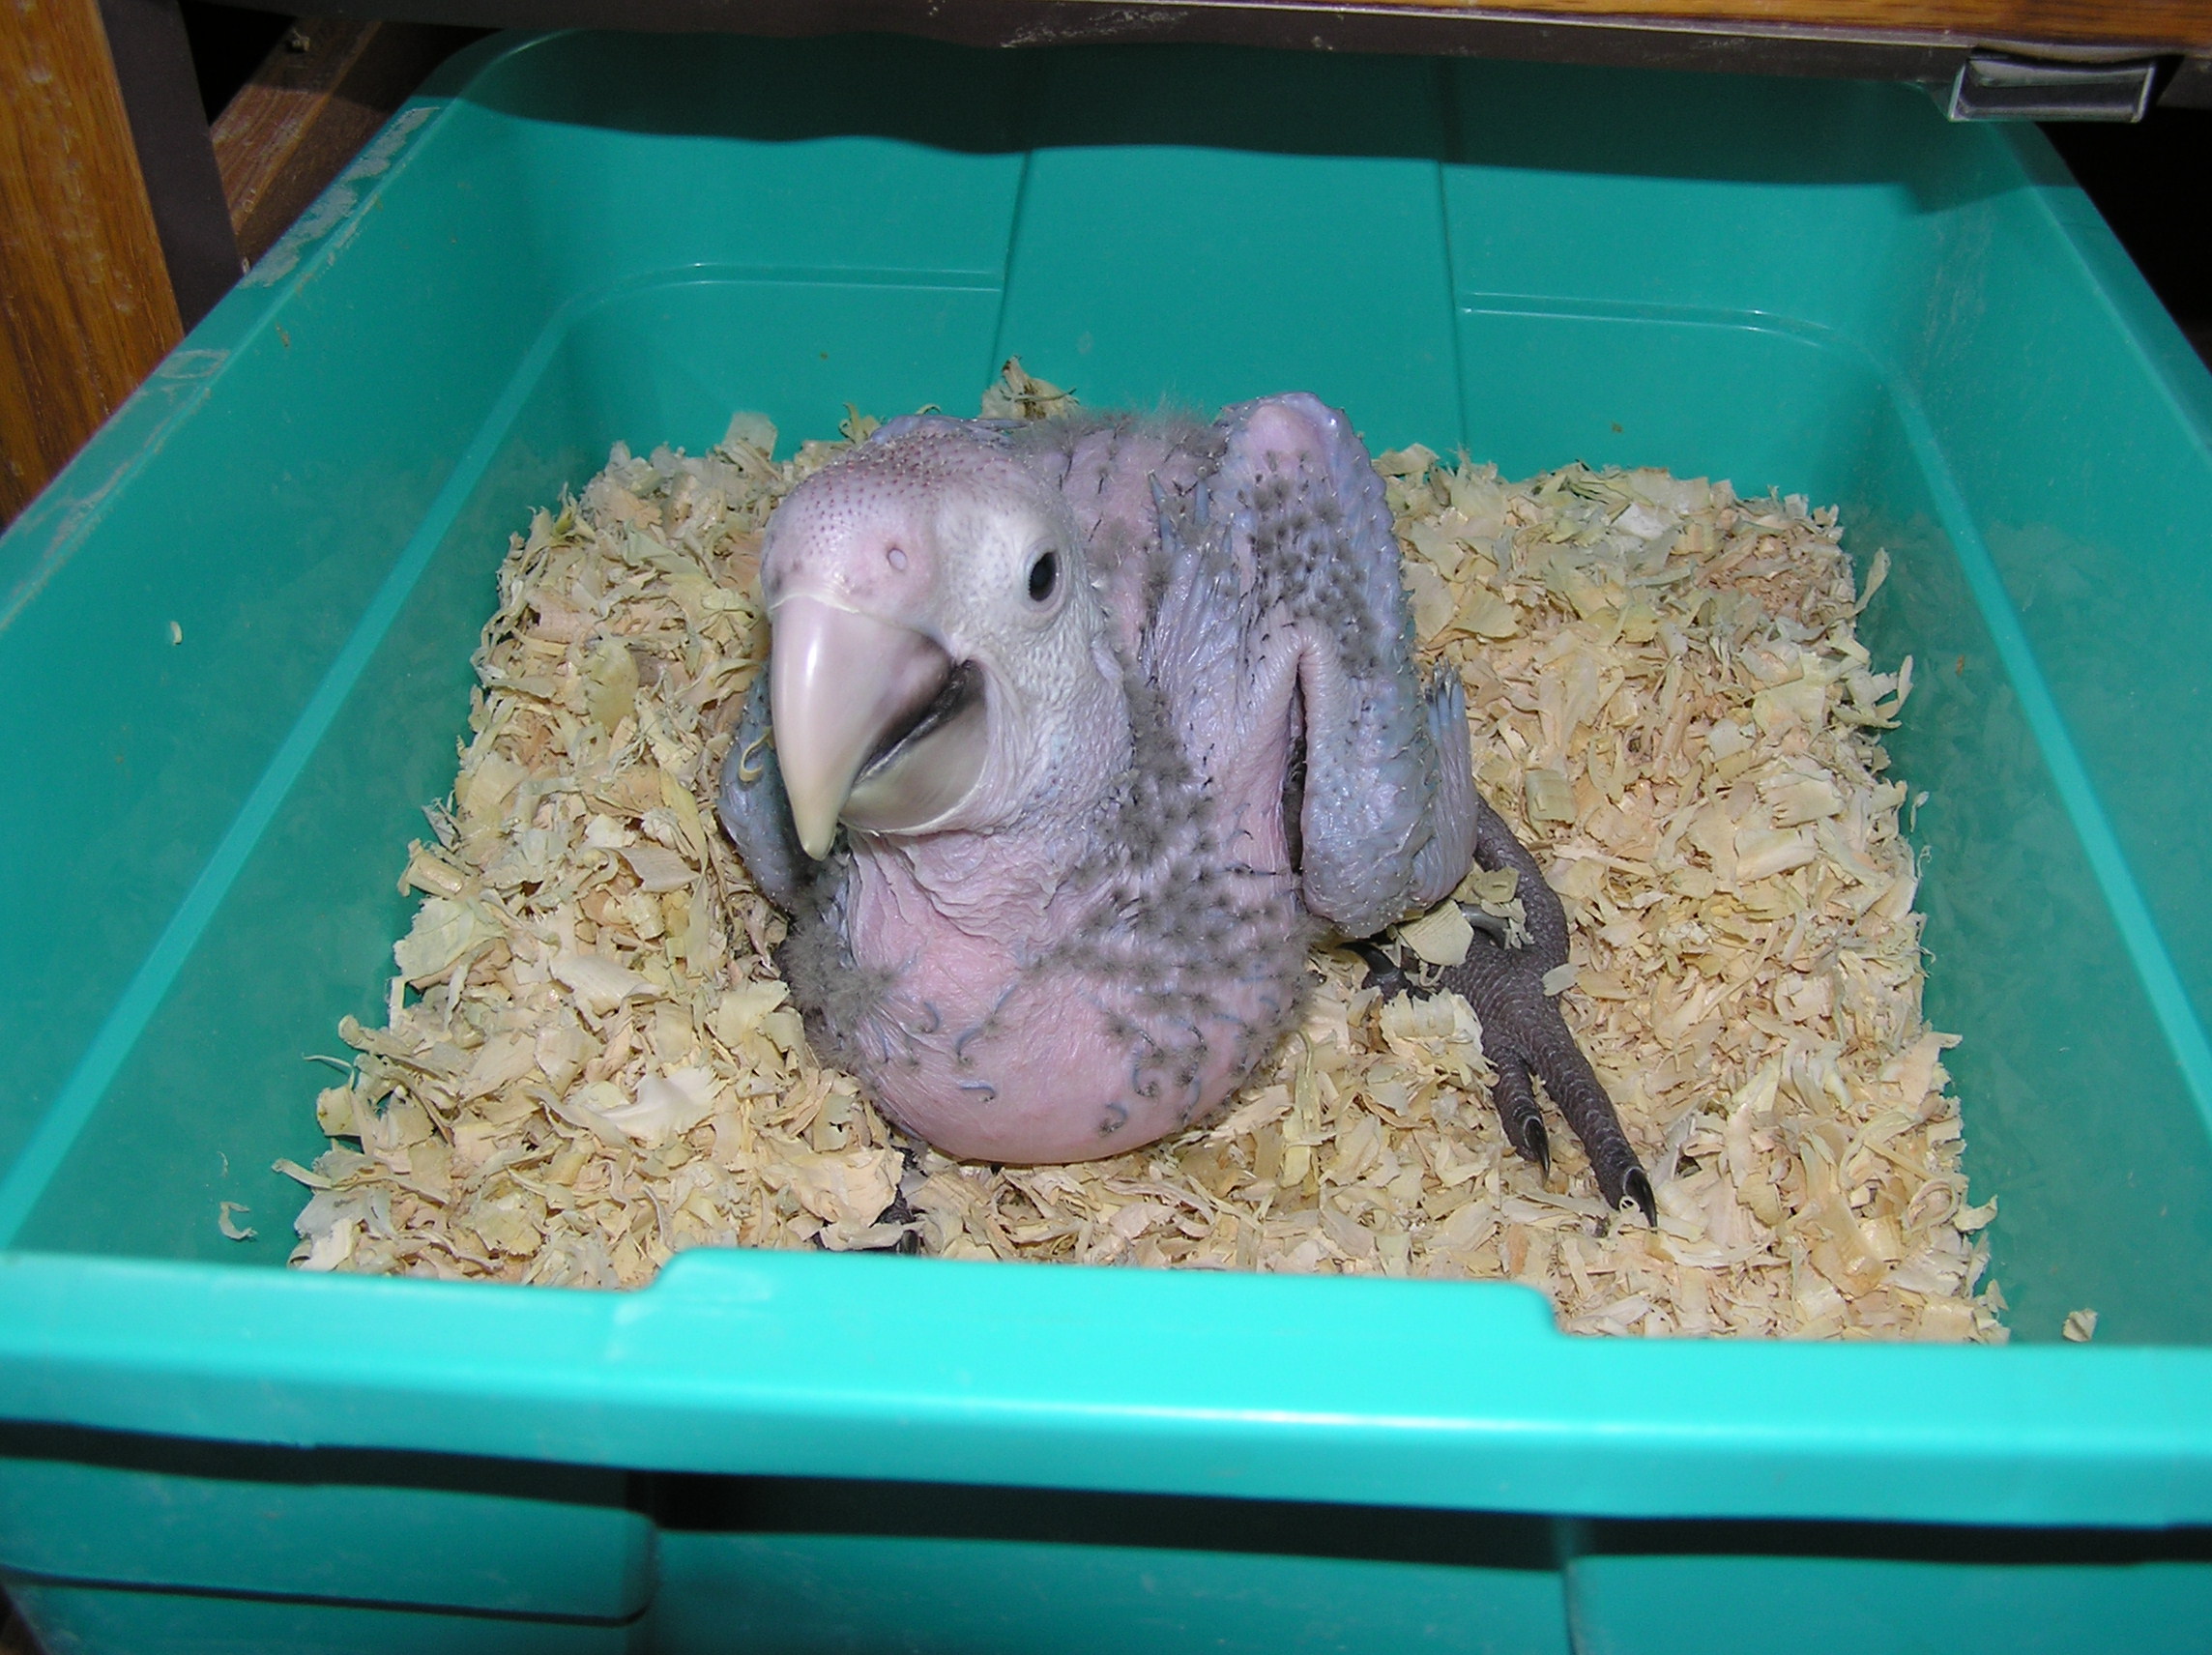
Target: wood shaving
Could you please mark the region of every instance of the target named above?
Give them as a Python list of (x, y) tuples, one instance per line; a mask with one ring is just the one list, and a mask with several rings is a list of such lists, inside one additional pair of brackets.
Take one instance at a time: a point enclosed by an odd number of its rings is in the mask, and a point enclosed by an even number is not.
[[(1957, 1039), (1924, 1024), (1915, 868), (1876, 733), (1894, 726), (1910, 689), (1911, 662), (1879, 672), (1852, 633), (1860, 607), (1835, 516), (1796, 497), (1739, 500), (1727, 483), (1573, 466), (1518, 482), (1416, 447), (1382, 455), (1424, 656), (1452, 661), (1467, 682), (1480, 785), (1547, 866), (1572, 923), (1574, 960), (1550, 982), (1645, 1160), (1659, 1200), (1657, 1232), (1606, 1210), (1572, 1134), (1556, 1130), (1549, 1180), (1504, 1146), (1472, 1012), (1455, 995), (1382, 1002), (1351, 952), (1323, 949), (1304, 1024), (1217, 1120), (1138, 1152), (1084, 1165), (990, 1169), (906, 1145), (841, 1072), (815, 1063), (770, 955), (785, 931), (716, 827), (712, 803), (731, 723), (768, 642), (756, 593), (762, 525), (789, 488), (876, 423), (855, 412), (839, 436), (774, 461), (775, 428), (748, 414), (705, 456), (615, 448), (606, 470), (513, 538), (475, 663), (480, 681), (456, 780), (401, 878), (423, 900), (395, 952), (385, 1028), (342, 1024), (355, 1070), (315, 1106), (334, 1147), (309, 1169), (278, 1164), (310, 1189), (293, 1263), (309, 1269), (634, 1288), (684, 1247), (904, 1248), (950, 1258), (1516, 1280), (1542, 1290), (1572, 1332), (2004, 1340), (2002, 1293), (1983, 1277), (1993, 1206), (1966, 1206), (1959, 1112), (1940, 1058)], [(1010, 363), (985, 412), (1029, 418), (1070, 402)], [(1456, 913), (1404, 927), (1410, 966), (1467, 947)], [(1511, 877), (1475, 873), (1458, 895), (1520, 930)]]

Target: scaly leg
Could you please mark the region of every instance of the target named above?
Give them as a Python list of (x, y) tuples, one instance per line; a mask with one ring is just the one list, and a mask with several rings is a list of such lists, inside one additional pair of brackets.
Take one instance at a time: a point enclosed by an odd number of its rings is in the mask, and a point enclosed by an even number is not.
[[(1477, 798), (1476, 860), (1488, 870), (1511, 865), (1520, 876), (1518, 887), (1531, 939), (1524, 947), (1509, 947), (1474, 915), (1477, 931), (1464, 965), (1438, 968), (1438, 983), (1467, 999), (1481, 1024), (1484, 1052), (1499, 1076), (1494, 1097), (1507, 1140), (1526, 1158), (1548, 1171), (1549, 1142), (1530, 1080), (1537, 1078), (1584, 1146), (1605, 1201), (1618, 1211), (1635, 1206), (1655, 1227), (1656, 1204), (1653, 1188), (1601, 1083), (1568, 1030), (1556, 1001), (1543, 991), (1543, 977), (1569, 958), (1565, 911), (1531, 856), (1493, 808)], [(1384, 991), (1423, 992), (1375, 949), (1361, 949)]]

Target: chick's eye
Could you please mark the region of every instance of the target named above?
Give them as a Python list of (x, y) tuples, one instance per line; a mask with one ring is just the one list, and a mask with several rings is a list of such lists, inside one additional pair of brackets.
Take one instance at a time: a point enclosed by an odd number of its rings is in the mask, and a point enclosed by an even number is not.
[(1059, 560), (1056, 552), (1048, 550), (1039, 555), (1030, 567), (1027, 586), (1029, 596), (1033, 602), (1042, 603), (1052, 596), (1057, 588), (1059, 569)]

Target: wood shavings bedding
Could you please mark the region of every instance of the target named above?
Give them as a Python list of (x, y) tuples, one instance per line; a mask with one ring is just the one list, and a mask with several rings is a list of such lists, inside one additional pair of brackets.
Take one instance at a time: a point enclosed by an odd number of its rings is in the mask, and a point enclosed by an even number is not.
[[(784, 929), (715, 826), (712, 803), (729, 727), (767, 644), (755, 582), (762, 526), (784, 492), (874, 424), (861, 416), (778, 463), (772, 426), (744, 415), (706, 456), (615, 450), (605, 471), (513, 539), (478, 656), (472, 741), (401, 882), (423, 898), (396, 958), (384, 1029), (341, 1025), (357, 1066), (316, 1103), (334, 1146), (311, 1169), (279, 1164), (314, 1192), (297, 1222), (302, 1268), (598, 1287), (637, 1287), (686, 1246), (898, 1248), (955, 1258), (1519, 1280), (1543, 1290), (1573, 1332), (2003, 1340), (2001, 1294), (1982, 1279), (1992, 1207), (1966, 1206), (1958, 1112), (1940, 1056), (1956, 1040), (1925, 1026), (1914, 866), (1876, 733), (1896, 724), (1912, 671), (1878, 672), (1852, 634), (1858, 596), (1833, 511), (1654, 471), (1560, 470), (1518, 482), (1417, 448), (1382, 455), (1423, 653), (1463, 673), (1482, 788), (1551, 870), (1575, 934), (1565, 1010), (1654, 1177), (1660, 1226), (1617, 1222), (1596, 1197), (1573, 1135), (1557, 1132), (1549, 1180), (1504, 1145), (1471, 1011), (1455, 996), (1382, 1002), (1350, 952), (1321, 951), (1305, 1024), (1220, 1118), (1139, 1152), (1083, 1165), (991, 1170), (905, 1146), (843, 1074), (815, 1064), (769, 955)], [(1009, 366), (983, 412), (1033, 417), (1065, 408), (1065, 395)], [(1448, 960), (1465, 920), (1443, 910), (1400, 931), (1410, 960)], [(1520, 905), (1479, 871), (1459, 894), (1511, 919)]]

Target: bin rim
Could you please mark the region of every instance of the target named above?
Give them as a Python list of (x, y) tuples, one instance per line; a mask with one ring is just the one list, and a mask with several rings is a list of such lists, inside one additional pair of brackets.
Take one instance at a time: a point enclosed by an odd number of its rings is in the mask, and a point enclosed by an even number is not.
[(680, 1255), (651, 1287), (630, 1292), (318, 1275), (197, 1263), (0, 1252), (0, 1420), (247, 1443), (457, 1454), (654, 1471), (880, 1479), (1625, 1518), (1725, 1518), (2136, 1528), (2212, 1524), (2212, 1351), (2193, 1347), (1972, 1346), (1581, 1338), (1557, 1332), (1542, 1295), (1517, 1285), (1065, 1267), (703, 1248)]

